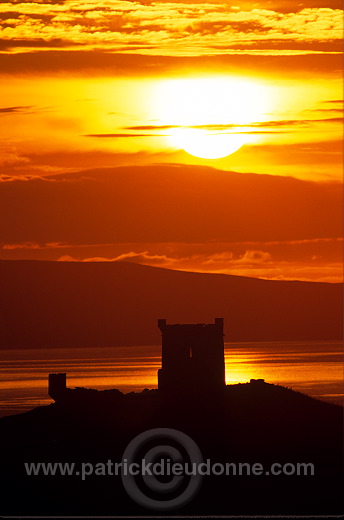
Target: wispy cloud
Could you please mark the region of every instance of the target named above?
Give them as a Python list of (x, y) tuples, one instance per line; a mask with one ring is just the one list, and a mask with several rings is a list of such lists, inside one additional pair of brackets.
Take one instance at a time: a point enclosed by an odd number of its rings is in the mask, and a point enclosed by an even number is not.
[[(114, 138), (120, 138), (163, 137), (169, 135), (161, 132), (168, 130), (181, 129), (194, 129), (205, 130), (211, 132), (217, 132), (223, 134), (228, 130), (237, 134), (276, 134), (290, 131), (294, 127), (308, 127), (317, 124), (331, 124), (335, 123), (342, 124), (342, 118), (337, 117), (335, 118), (309, 119), (295, 120), (279, 120), (259, 122), (254, 122), (246, 124), (216, 124), (194, 125), (141, 125), (121, 127), (125, 130), (130, 131), (130, 133), (112, 133), (84, 134), (84, 137), (109, 139)], [(328, 109), (328, 110), (337, 112), (339, 109)], [(320, 111), (328, 112), (327, 109), (320, 109)], [(138, 131), (143, 131), (147, 133), (135, 133)]]
[(339, 282), (342, 278), (342, 238), (319, 238), (313, 239), (255, 242), (237, 242), (171, 243), (88, 243), (36, 242), (32, 241), (0, 244), (1, 257), (11, 259), (25, 258), (80, 262), (113, 262), (122, 261), (178, 270), (231, 274), (272, 279), (300, 279), (316, 281)]
[(326, 104), (337, 104), (341, 106), (342, 108), (343, 106), (343, 100), (341, 99), (337, 100), (324, 100), (323, 103)]
[[(66, 245), (58, 242), (40, 243), (28, 241), (27, 242), (13, 243), (3, 244), (0, 248), (6, 251), (20, 250), (20, 249), (24, 250), (28, 249), (31, 250), (54, 249), (61, 248), (70, 247), (70, 245)], [(72, 247), (77, 247), (76, 245)]]
[(294, 260), (281, 260), (273, 257), (268, 251), (247, 249), (241, 254), (237, 255), (230, 251), (205, 255), (194, 254), (189, 256), (179, 257), (172, 257), (165, 254), (153, 254), (146, 251), (130, 251), (111, 258), (102, 256), (94, 256), (83, 258), (67, 255), (60, 256), (57, 261), (74, 262), (115, 262), (124, 261), (170, 269), (196, 272), (226, 274), (278, 280), (295, 280), (333, 282), (342, 282), (342, 276), (341, 261), (326, 263), (314, 255), (312, 259)]
[(343, 118), (336, 118), (308, 119), (282, 120), (276, 120), (259, 122), (255, 122), (244, 124), (217, 124), (195, 125), (186, 126), (170, 125), (153, 125), (131, 126), (124, 127), (125, 130), (151, 130), (153, 131), (165, 129), (182, 128), (208, 129), (217, 130), (221, 130), (239, 127), (240, 128), (250, 128), (273, 127), (308, 126), (306, 125), (317, 123), (341, 123)]
[(84, 137), (103, 138), (125, 138), (146, 137), (154, 137), (155, 135), (160, 137), (164, 135), (162, 134), (144, 134), (130, 133), (132, 134), (126, 133), (103, 133), (101, 134), (85, 134)]
[(24, 113), (31, 112), (32, 112), (33, 106), (12, 106), (10, 107), (0, 107), (0, 114)]

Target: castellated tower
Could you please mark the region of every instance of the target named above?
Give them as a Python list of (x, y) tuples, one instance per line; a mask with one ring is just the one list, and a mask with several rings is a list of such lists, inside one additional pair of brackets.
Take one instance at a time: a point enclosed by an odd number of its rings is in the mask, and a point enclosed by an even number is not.
[(225, 386), (225, 363), (224, 359), (223, 318), (215, 318), (215, 324), (180, 324), (168, 325), (165, 319), (158, 319), (158, 325), (162, 334), (162, 367), (158, 373), (158, 389), (169, 393), (181, 392), (186, 393), (216, 392), (222, 390)]
[(48, 393), (50, 397), (56, 401), (57, 401), (63, 397), (66, 392), (66, 373), (50, 373), (49, 376), (49, 382)]

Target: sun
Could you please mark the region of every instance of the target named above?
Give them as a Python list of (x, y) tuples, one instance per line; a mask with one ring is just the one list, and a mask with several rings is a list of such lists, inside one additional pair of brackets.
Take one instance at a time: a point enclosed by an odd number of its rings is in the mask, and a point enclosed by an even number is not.
[(248, 142), (247, 136), (233, 133), (212, 132), (208, 130), (204, 130), (195, 128), (181, 128), (177, 129), (173, 129), (171, 135), (171, 141), (177, 148), (182, 149), (193, 156), (206, 159), (217, 159), (225, 157), (235, 152)]
[(159, 123), (168, 130), (168, 145), (176, 149), (181, 149), (194, 156), (207, 159), (216, 159), (225, 157), (235, 152), (244, 145), (255, 140), (255, 134), (250, 133), (250, 123), (264, 121), (269, 104), (268, 88), (252, 80), (246, 80), (229, 77), (205, 77), (207, 78), (173, 79), (161, 82), (155, 94), (154, 103)]

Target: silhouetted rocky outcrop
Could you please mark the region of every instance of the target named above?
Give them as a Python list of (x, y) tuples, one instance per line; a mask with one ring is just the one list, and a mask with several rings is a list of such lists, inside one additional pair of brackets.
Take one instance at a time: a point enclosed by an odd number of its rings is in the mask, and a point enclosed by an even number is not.
[(120, 461), (127, 445), (136, 435), (153, 428), (172, 428), (187, 433), (197, 444), (205, 458), (217, 462), (232, 462), (261, 463), (266, 467), (273, 463), (313, 463), (315, 470), (314, 476), (204, 476), (201, 490), (194, 500), (175, 513), (183, 515), (215, 514), (222, 515), (264, 515), (273, 514), (300, 515), (339, 514), (341, 509), (342, 475), (342, 408), (322, 402), (283, 387), (253, 380), (249, 383), (227, 386), (220, 399), (210, 394), (199, 398), (186, 394), (176, 400), (174, 395), (165, 395), (158, 390), (146, 390), (141, 393), (122, 394), (118, 391), (100, 392), (85, 389), (71, 390), (69, 399), (16, 416), (6, 417), (0, 420), (2, 446), (6, 447), (2, 467), (2, 514), (23, 515), (150, 515), (149, 511), (136, 504), (127, 496), (119, 477), (92, 475), (83, 480), (76, 476), (25, 476), (24, 462), (104, 462), (108, 460)]

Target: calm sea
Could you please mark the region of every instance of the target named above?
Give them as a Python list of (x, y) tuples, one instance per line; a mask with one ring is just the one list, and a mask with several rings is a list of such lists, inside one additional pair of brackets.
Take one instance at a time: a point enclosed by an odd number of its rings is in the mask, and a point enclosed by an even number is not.
[[(161, 362), (160, 354), (162, 346), (139, 346), (132, 347), (35, 350), (0, 350), (0, 416), (26, 411), (34, 407), (51, 403), (52, 401), (47, 394), (47, 377), (50, 372), (66, 372), (68, 387), (82, 386), (100, 389), (109, 388), (119, 388), (122, 392), (139, 391), (145, 388), (157, 388), (157, 372)], [(226, 343), (226, 376), (227, 384), (248, 382), (252, 378), (263, 378), (266, 382), (279, 384), (332, 403), (343, 404), (343, 358), (341, 342), (278, 342), (256, 343)]]

